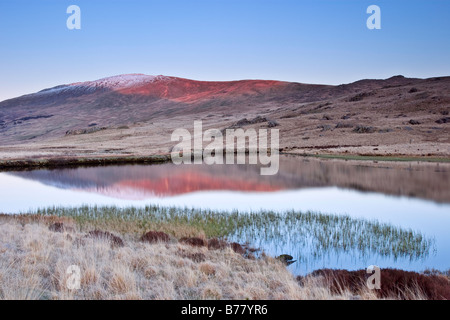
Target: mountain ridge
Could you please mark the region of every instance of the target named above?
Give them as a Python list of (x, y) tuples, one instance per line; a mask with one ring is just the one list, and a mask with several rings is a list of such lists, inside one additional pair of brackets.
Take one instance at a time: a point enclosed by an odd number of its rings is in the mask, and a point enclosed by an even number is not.
[(118, 79), (119, 81), (128, 79), (129, 83), (118, 89), (123, 89), (134, 84), (139, 84), (139, 82), (130, 77), (141, 77), (148, 82), (142, 81), (145, 84), (151, 83), (156, 80), (180, 80), (198, 83), (223, 84), (227, 84), (251, 82), (289, 84), (312, 86), (337, 87), (342, 87), (356, 85), (368, 82), (375, 83), (388, 82), (401, 79), (400, 80), (405, 81), (409, 80), (416, 81), (440, 78), (447, 78), (445, 77), (421, 78), (408, 78), (401, 75), (392, 76), (392, 77), (384, 79), (370, 79), (372, 78), (362, 79), (348, 83), (337, 85), (306, 83), (278, 80), (254, 79), (229, 80), (223, 81), (196, 80), (185, 78), (172, 76), (158, 75), (149, 75), (138, 73), (133, 73), (129, 74), (123, 74), (105, 77), (95, 80), (91, 80), (58, 85), (53, 87), (45, 88), (33, 93), (30, 93), (0, 101), (0, 105), (8, 101), (44, 93), (48, 93), (54, 90), (60, 90), (75, 87), (91, 87), (96, 84), (106, 84), (103, 88), (108, 88), (108, 84), (114, 84), (113, 80)]
[[(335, 85), (308, 84), (269, 80), (203, 81), (158, 75), (128, 74), (47, 88), (35, 93), (0, 102), (0, 144), (6, 147), (27, 144), (26, 149), (55, 150), (77, 147), (93, 154), (111, 154), (111, 150), (117, 150), (121, 154), (145, 154), (145, 150), (139, 150), (141, 145), (147, 145), (146, 153), (167, 152), (170, 148), (170, 132), (177, 128), (190, 128), (195, 120), (203, 120), (206, 127), (222, 129), (251, 121), (240, 121), (255, 118), (266, 119), (279, 126), (282, 150), (312, 150), (316, 152), (349, 152), (368, 153), (433, 155), (437, 156), (450, 154), (450, 147), (433, 147), (432, 143), (450, 143), (448, 131), (450, 100), (450, 77), (439, 77), (423, 79), (394, 76), (387, 79), (363, 79), (349, 84)], [(252, 126), (268, 127), (264, 121)], [(390, 145), (387, 149), (376, 147), (384, 144)], [(414, 142), (422, 145), (417, 148), (411, 148)], [(403, 144), (401, 148), (390, 147), (397, 144)]]

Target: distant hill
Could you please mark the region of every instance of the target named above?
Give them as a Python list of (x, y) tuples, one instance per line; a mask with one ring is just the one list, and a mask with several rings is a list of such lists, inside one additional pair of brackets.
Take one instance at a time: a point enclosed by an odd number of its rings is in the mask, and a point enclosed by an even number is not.
[[(0, 102), (0, 145), (5, 146), (22, 144), (34, 145), (48, 141), (58, 141), (56, 148), (63, 148), (75, 144), (90, 144), (91, 153), (100, 146), (97, 141), (110, 141), (110, 146), (117, 146), (112, 141), (123, 140), (128, 137), (153, 137), (152, 147), (161, 141), (157, 137), (163, 129), (192, 126), (193, 119), (202, 119), (221, 129), (234, 124), (251, 123), (251, 117), (274, 120), (280, 130), (283, 150), (290, 150), (306, 148), (310, 150), (415, 143), (449, 143), (450, 77), (419, 79), (396, 76), (383, 80), (362, 80), (352, 83), (335, 86), (306, 84), (267, 80), (249, 80), (216, 82), (198, 81), (174, 77), (132, 74), (115, 76), (98, 80), (63, 85)], [(121, 153), (137, 153), (126, 149), (130, 146), (136, 146), (136, 141), (128, 140), (121, 144)], [(450, 153), (449, 149), (435, 148), (436, 155)], [(165, 134), (163, 150), (168, 150), (167, 141), (171, 135)], [(90, 133), (95, 133), (96, 139), (82, 140)], [(417, 147), (415, 153), (422, 154), (431, 152)], [(395, 149), (383, 153), (408, 153)], [(119, 128), (130, 131), (123, 132), (111, 131)], [(69, 140), (68, 136), (79, 136)]]

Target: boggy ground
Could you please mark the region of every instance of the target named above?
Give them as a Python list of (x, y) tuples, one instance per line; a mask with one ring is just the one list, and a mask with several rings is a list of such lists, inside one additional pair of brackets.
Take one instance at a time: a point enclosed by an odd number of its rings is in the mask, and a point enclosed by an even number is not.
[[(138, 237), (132, 234), (117, 234), (91, 229), (84, 225), (84, 231), (73, 219), (50, 216), (0, 216), (0, 299), (380, 299), (438, 299), (449, 298), (450, 286), (449, 278), (440, 272), (427, 275), (399, 271), (389, 272), (391, 282), (383, 294), (367, 289), (364, 283), (364, 276), (361, 272), (335, 271), (326, 270), (315, 272), (305, 277), (295, 278), (279, 260), (263, 255), (257, 259), (251, 256), (248, 249), (237, 244), (231, 245), (218, 240), (207, 241), (202, 233), (179, 225), (173, 227), (173, 235), (191, 235), (178, 239), (172, 235), (154, 232)], [(69, 290), (67, 284), (71, 277), (67, 271), (73, 264), (81, 270), (80, 290)]]

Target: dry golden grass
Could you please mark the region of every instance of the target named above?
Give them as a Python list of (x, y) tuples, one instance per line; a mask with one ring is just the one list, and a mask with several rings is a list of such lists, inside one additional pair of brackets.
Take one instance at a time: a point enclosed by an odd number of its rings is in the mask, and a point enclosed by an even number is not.
[(95, 229), (106, 230), (120, 234), (126, 234), (137, 239), (146, 232), (150, 230), (159, 231), (169, 234), (178, 239), (185, 237), (196, 237), (206, 239), (205, 232), (199, 227), (188, 225), (184, 223), (168, 222), (148, 222), (145, 224), (133, 220), (117, 219), (100, 219), (98, 218), (87, 220), (80, 219), (76, 220), (73, 217), (63, 216), (32, 214), (22, 214), (18, 215), (6, 214), (0, 214), (0, 222), (9, 222), (23, 225), (33, 223), (49, 225), (56, 223), (63, 223), (65, 228), (71, 230), (79, 229), (77, 231), (87, 232)]
[[(122, 248), (111, 246), (107, 239), (85, 238), (85, 233), (80, 231), (75, 226), (67, 232), (53, 232), (48, 229), (48, 225), (54, 218), (38, 219), (23, 219), (5, 218), (0, 220), (0, 299), (348, 299), (352, 297), (351, 293), (332, 294), (323, 283), (316, 279), (311, 279), (306, 285), (300, 286), (294, 277), (278, 260), (268, 257), (255, 260), (246, 259), (229, 248), (222, 250), (209, 250), (205, 247), (192, 247), (175, 242), (166, 244), (150, 244), (137, 241), (134, 236), (123, 236), (125, 244)], [(70, 265), (77, 265), (81, 269), (80, 290), (68, 290), (67, 283), (69, 276), (66, 271)], [(202, 257), (201, 262), (195, 258)]]

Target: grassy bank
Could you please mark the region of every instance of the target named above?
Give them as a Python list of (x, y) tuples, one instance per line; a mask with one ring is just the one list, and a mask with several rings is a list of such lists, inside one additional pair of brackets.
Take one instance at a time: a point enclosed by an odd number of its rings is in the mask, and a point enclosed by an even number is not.
[(117, 165), (134, 164), (153, 164), (164, 163), (170, 161), (170, 155), (152, 155), (148, 156), (138, 156), (90, 157), (67, 157), (45, 158), (40, 158), (0, 160), (0, 170), (11, 170), (49, 168), (74, 167), (91, 166)]
[[(135, 239), (133, 235), (123, 235), (124, 246), (115, 246), (106, 238), (93, 238), (78, 229), (76, 223), (67, 218), (46, 217), (2, 217), (0, 224), (0, 299), (330, 299), (334, 298), (345, 299), (353, 296), (349, 291), (338, 295), (312, 279), (307, 284), (300, 286), (295, 278), (280, 261), (266, 256), (258, 259), (248, 259), (228, 248), (220, 250), (211, 250), (206, 247), (195, 247), (172, 240), (166, 243), (145, 243)], [(69, 289), (70, 274), (66, 273), (70, 266), (77, 266), (80, 271), (80, 288), (76, 290)], [(48, 226), (55, 221), (62, 221), (67, 226), (64, 232), (51, 231)], [(368, 291), (365, 298), (374, 298)]]
[[(394, 243), (391, 249), (397, 247), (394, 251), (401, 252), (402, 248), (415, 254), (428, 250), (428, 240), (418, 233), (378, 223), (320, 214), (294, 212), (283, 214), (268, 212), (253, 214), (226, 213), (185, 209), (149, 207), (143, 209), (106, 207), (83, 207), (79, 208), (50, 208), (25, 215), (0, 215), (0, 299), (356, 299), (374, 299), (381, 298), (360, 279), (342, 287), (326, 275), (295, 278), (281, 261), (264, 254), (256, 257), (237, 250), (232, 246), (211, 246), (207, 239), (214, 237), (224, 238), (232, 234), (261, 236), (261, 228), (266, 228), (265, 236), (281, 240), (286, 224), (291, 227), (305, 225), (300, 230), (299, 236), (317, 237), (318, 245), (336, 249), (346, 242), (348, 246), (361, 246), (361, 242), (377, 240), (377, 245), (390, 241)], [(401, 298), (426, 299), (426, 295), (412, 284), (409, 288), (398, 288), (385, 298)], [(80, 289), (72, 290), (66, 287), (71, 275), (66, 272), (70, 266), (80, 267)], [(140, 237), (149, 230), (165, 232), (169, 235), (164, 241), (146, 242)], [(183, 240), (186, 236), (205, 244)], [(91, 232), (100, 228), (103, 232)], [(438, 281), (447, 281), (444, 277)]]
[(285, 155), (290, 155), (306, 157), (310, 157), (322, 159), (352, 160), (359, 161), (367, 161), (406, 162), (421, 162), (444, 163), (450, 163), (450, 158), (440, 157), (433, 157), (411, 156), (388, 156), (366, 155), (350, 154), (346, 155), (338, 154), (320, 154), (298, 153), (285, 153)]
[[(0, 171), (23, 170), (32, 169), (78, 167), (114, 165), (139, 164), (156, 164), (165, 163), (171, 161), (171, 157), (169, 153), (166, 155), (132, 156), (115, 156), (93, 157), (80, 156), (78, 157), (50, 157), (44, 158), (38, 157), (26, 159), (16, 159), (0, 160)], [(310, 157), (326, 159), (351, 160), (360, 161), (383, 161), (406, 162), (417, 162), (450, 163), (450, 158), (440, 157), (401, 156), (382, 156), (366, 155), (350, 154), (346, 155), (332, 154), (321, 154), (299, 153), (290, 152), (286, 153), (280, 152), (280, 155), (293, 156)]]

